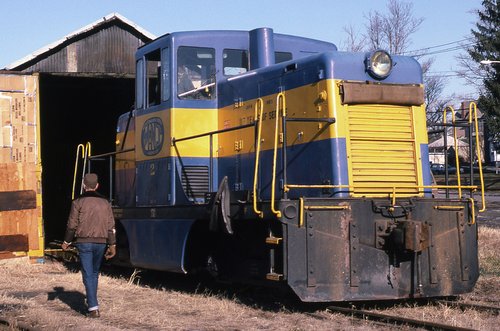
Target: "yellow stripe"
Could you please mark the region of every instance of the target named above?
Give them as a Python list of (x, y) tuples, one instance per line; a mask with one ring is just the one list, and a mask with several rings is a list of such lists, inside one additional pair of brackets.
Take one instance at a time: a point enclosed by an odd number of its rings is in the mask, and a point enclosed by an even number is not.
[[(210, 139), (208, 136), (189, 140), (176, 143), (175, 147), (171, 145), (171, 137), (178, 139), (218, 130), (217, 129), (217, 109), (195, 109), (177, 108), (175, 109), (167, 109), (160, 111), (141, 115), (136, 118), (135, 151), (137, 160), (140, 161), (172, 156), (191, 157), (209, 157), (210, 153)], [(146, 155), (142, 146), (142, 135), (144, 124), (155, 117), (161, 119), (163, 126), (163, 143), (160, 151), (153, 155)], [(217, 146), (217, 136), (215, 135), (213, 140), (214, 148), (214, 156), (216, 156)]]
[[(286, 114), (288, 119), (296, 118), (325, 119), (334, 117), (334, 109), (331, 105), (334, 99), (334, 80), (325, 80), (315, 84), (311, 84), (293, 89), (284, 91), (283, 94), (286, 100)], [(319, 122), (287, 122), (287, 145), (292, 146), (338, 137), (336, 122), (325, 129), (326, 124)], [(228, 132), (220, 135), (219, 146), (219, 156), (224, 157), (247, 153), (255, 153), (255, 127), (250, 127), (241, 130)], [(219, 129), (223, 129), (254, 123), (254, 110), (259, 99), (253, 99), (219, 109)], [(273, 150), (277, 93), (262, 97), (264, 105), (262, 126), (261, 151), (268, 151)], [(279, 126), (279, 132), (283, 131), (280, 119)], [(234, 148), (236, 144), (243, 147), (238, 150)]]
[[(171, 130), (172, 136), (178, 139), (214, 131), (218, 130), (218, 113), (217, 109), (189, 109), (185, 108), (181, 109), (171, 109), (171, 116), (172, 126)], [(176, 144), (177, 148), (171, 147), (170, 155), (185, 157), (209, 157), (210, 153), (210, 137), (206, 136), (186, 141), (183, 141)], [(213, 135), (213, 142), (214, 156), (215, 158), (218, 144), (218, 135)]]

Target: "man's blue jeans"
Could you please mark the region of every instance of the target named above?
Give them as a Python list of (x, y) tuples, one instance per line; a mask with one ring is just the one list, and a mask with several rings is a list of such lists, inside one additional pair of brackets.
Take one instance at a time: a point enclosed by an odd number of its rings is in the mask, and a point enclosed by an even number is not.
[(79, 252), (83, 282), (85, 287), (87, 300), (88, 310), (90, 311), (99, 309), (97, 297), (98, 280), (100, 267), (103, 259), (104, 253), (106, 248), (106, 244), (96, 243), (75, 243), (76, 246)]

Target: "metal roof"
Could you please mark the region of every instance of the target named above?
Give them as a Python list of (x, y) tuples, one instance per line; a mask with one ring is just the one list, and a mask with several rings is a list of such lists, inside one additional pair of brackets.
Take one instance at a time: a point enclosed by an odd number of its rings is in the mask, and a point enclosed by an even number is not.
[(25, 63), (29, 62), (47, 53), (63, 44), (68, 41), (76, 38), (80, 35), (87, 33), (99, 27), (104, 24), (108, 23), (114, 20), (120, 21), (129, 26), (140, 34), (151, 40), (155, 39), (157, 37), (155, 35), (142, 28), (133, 22), (129, 20), (123, 16), (117, 13), (112, 13), (94, 22), (75, 31), (52, 43), (47, 45), (28, 55), (23, 58), (12, 63), (4, 68), (6, 70), (11, 70), (20, 66)]

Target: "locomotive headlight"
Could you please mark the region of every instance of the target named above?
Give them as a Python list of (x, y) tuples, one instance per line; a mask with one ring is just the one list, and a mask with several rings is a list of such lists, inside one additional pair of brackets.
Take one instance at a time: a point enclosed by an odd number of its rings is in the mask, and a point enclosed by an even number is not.
[(392, 59), (390, 55), (386, 51), (380, 50), (376, 50), (368, 55), (366, 59), (366, 69), (371, 76), (377, 79), (385, 79), (390, 73), (392, 69), (393, 65)]

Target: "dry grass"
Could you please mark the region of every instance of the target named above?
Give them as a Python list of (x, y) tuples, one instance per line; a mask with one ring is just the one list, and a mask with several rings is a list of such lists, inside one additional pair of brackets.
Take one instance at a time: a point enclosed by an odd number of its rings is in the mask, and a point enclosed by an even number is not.
[(84, 317), (84, 293), (80, 273), (68, 271), (65, 266), (57, 262), (51, 262), (41, 265), (29, 265), (26, 260), (18, 259), (2, 263), (0, 282), (0, 316), (13, 324), (17, 321), (29, 324), (43, 330), (270, 330), (329, 330), (334, 329), (371, 330), (367, 323), (323, 313), (323, 319), (311, 316), (306, 313), (290, 311), (284, 306), (280, 309), (268, 309), (240, 302), (237, 298), (218, 293), (188, 291), (144, 286), (129, 282), (127, 278), (117, 278), (105, 275), (100, 277), (99, 292), (102, 318), (95, 320)]
[(488, 276), (493, 276), (500, 277), (500, 229), (497, 228), (481, 227), (479, 229), (479, 251), (480, 265), (481, 275)]
[[(230, 292), (216, 288), (202, 287), (192, 280), (182, 281), (180, 277), (164, 278), (160, 281), (152, 280), (150, 273), (139, 273), (129, 280), (128, 276), (105, 273), (100, 278), (99, 294), (102, 318), (97, 320), (89, 319), (83, 315), (85, 311), (84, 292), (80, 273), (58, 262), (49, 261), (42, 265), (31, 265), (24, 259), (0, 260), (0, 317), (12, 323), (21, 322), (43, 330), (327, 330), (378, 330), (379, 326), (338, 314), (327, 313), (322, 306), (302, 306), (287, 302), (288, 297), (280, 297), (273, 301), (266, 290), (267, 300), (260, 300), (263, 294), (253, 288)], [(479, 242), (481, 275), (474, 292), (464, 296), (464, 300), (471, 300), (500, 306), (500, 229), (481, 226), (479, 230)], [(450, 323), (456, 326), (481, 330), (499, 329), (500, 317), (471, 310), (465, 312), (443, 306), (404, 303), (384, 309), (384, 313), (444, 323)], [(313, 317), (309, 312), (319, 308)]]

